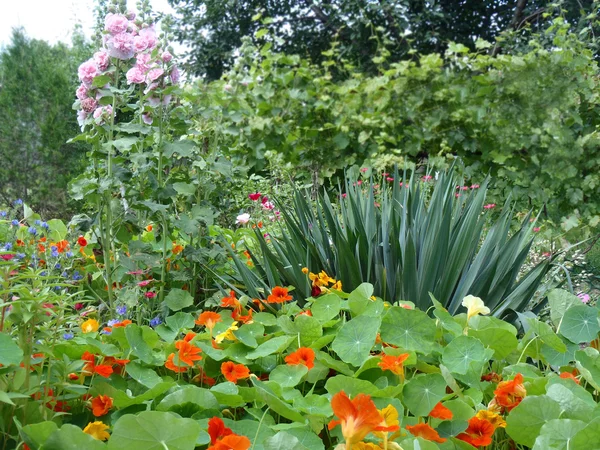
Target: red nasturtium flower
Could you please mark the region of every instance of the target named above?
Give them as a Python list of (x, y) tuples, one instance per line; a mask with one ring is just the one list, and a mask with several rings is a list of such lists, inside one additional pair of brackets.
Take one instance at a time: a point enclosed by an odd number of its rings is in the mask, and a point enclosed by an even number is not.
[(494, 392), (495, 398), (491, 401), (508, 412), (518, 405), (526, 395), (526, 391), (523, 385), (523, 374), (518, 373), (513, 380), (500, 382), (497, 388)]
[(481, 381), (486, 381), (491, 382), (498, 383), (502, 381), (502, 376), (494, 372), (490, 372), (490, 373), (482, 375), (481, 377)]
[(194, 366), (194, 361), (198, 361), (202, 359), (202, 356), (199, 355), (201, 349), (188, 342), (184, 340), (180, 340), (175, 343), (175, 347), (179, 350), (178, 355), (179, 360), (190, 366)]
[(103, 364), (96, 365), (95, 360), (95, 355), (91, 354), (91, 353), (87, 351), (82, 355), (81, 359), (87, 362), (82, 369), (82, 374), (87, 375), (91, 375), (95, 373), (103, 377), (108, 378), (113, 372), (112, 366)]
[(208, 433), (210, 436), (211, 444), (215, 444), (218, 440), (229, 435), (233, 434), (233, 431), (229, 428), (225, 427), (225, 425), (222, 419), (218, 417), (212, 417), (208, 422)]
[(407, 425), (406, 428), (412, 435), (431, 441), (440, 443), (444, 443), (447, 439), (439, 436), (438, 432), (429, 425), (427, 424), (421, 423), (413, 426)]
[(381, 415), (369, 395), (363, 394), (358, 394), (352, 401), (343, 390), (332, 397), (331, 405), (334, 413), (340, 420), (332, 420), (328, 425), (329, 430), (333, 429), (336, 425), (341, 425), (343, 435), (346, 442), (346, 448), (351, 448), (351, 446), (363, 440), (366, 435), (374, 431), (397, 431), (400, 427), (397, 425), (387, 427), (381, 425), (385, 420)]
[(221, 439), (214, 444), (210, 446), (207, 450), (248, 450), (251, 445), (251, 441), (247, 437), (234, 434), (231, 434)]
[(446, 407), (441, 404), (443, 403), (439, 402), (438, 402), (429, 414), (429, 416), (435, 418), (443, 420), (448, 420), (452, 419), (453, 415), (452, 411)]
[(403, 364), (409, 356), (408, 352), (397, 356), (383, 354), (381, 360), (377, 365), (383, 370), (389, 370), (403, 378), (404, 376), (404, 369)]
[(239, 380), (249, 378), (250, 374), (249, 368), (242, 364), (236, 364), (230, 361), (221, 364), (221, 371), (222, 373), (228, 381), (235, 383)]
[(287, 301), (292, 300), (292, 296), (289, 293), (287, 288), (277, 286), (272, 289), (272, 293), (268, 296), (267, 301), (269, 303), (284, 303)]
[(285, 362), (289, 365), (305, 365), (309, 370), (313, 368), (314, 364), (315, 354), (313, 349), (305, 347), (302, 347), (285, 357)]
[(87, 246), (87, 240), (82, 236), (80, 236), (77, 241), (80, 246), (83, 247)]
[(106, 395), (99, 395), (93, 399), (91, 403), (92, 408), (92, 412), (95, 417), (100, 417), (107, 414), (113, 405), (113, 399)]
[(468, 428), (464, 432), (457, 435), (456, 438), (464, 441), (475, 447), (489, 446), (492, 442), (492, 435), (494, 434), (495, 428), (493, 424), (487, 420), (479, 418), (475, 416), (469, 420)]

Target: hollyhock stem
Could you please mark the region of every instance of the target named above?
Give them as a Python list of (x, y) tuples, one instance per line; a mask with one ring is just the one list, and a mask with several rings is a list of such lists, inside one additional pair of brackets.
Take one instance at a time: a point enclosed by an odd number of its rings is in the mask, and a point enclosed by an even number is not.
[(166, 216), (163, 214), (162, 226), (163, 240), (162, 259), (161, 278), (161, 282), (159, 294), (159, 304), (164, 300), (164, 289), (166, 277), (166, 266), (167, 242), (168, 232)]

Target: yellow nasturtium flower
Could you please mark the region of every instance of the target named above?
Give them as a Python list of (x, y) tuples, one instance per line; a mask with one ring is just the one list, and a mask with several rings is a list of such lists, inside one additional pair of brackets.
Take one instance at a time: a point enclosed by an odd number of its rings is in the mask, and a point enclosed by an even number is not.
[(94, 438), (98, 440), (104, 441), (109, 439), (110, 435), (107, 431), (109, 428), (107, 425), (100, 421), (94, 421), (96, 422), (91, 422), (84, 428), (83, 432), (90, 435)]
[(218, 345), (219, 344), (224, 341), (223, 340), (227, 339), (228, 340), (235, 341), (236, 339), (235, 334), (234, 336), (233, 331), (238, 330), (237, 322), (234, 321), (225, 332), (219, 334), (215, 337), (215, 341)]
[(89, 319), (82, 323), (81, 328), (82, 332), (85, 333), (96, 332), (99, 328), (99, 323), (97, 320), (93, 319)]
[(481, 298), (470, 295), (463, 298), (462, 305), (467, 308), (467, 320), (474, 316), (481, 314), (486, 315), (490, 313), (490, 309), (487, 307), (485, 305)]
[(477, 412), (476, 417), (482, 420), (486, 420), (492, 424), (496, 428), (505, 428), (506, 424), (505, 420), (500, 415), (495, 412), (488, 410), (481, 410)]

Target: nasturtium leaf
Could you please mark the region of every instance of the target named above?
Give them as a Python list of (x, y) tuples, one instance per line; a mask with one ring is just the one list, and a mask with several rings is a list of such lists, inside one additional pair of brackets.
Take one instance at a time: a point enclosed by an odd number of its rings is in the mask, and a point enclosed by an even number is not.
[(541, 321), (534, 318), (527, 318), (527, 322), (529, 325), (531, 330), (547, 345), (557, 352), (562, 353), (566, 352), (567, 348), (565, 344), (561, 339), (547, 323)]
[(316, 298), (311, 307), (311, 312), (314, 318), (323, 323), (330, 321), (339, 314), (341, 305), (341, 300), (339, 296), (333, 293), (328, 293), (330, 294), (323, 295)]
[(367, 308), (369, 304), (374, 301), (370, 298), (373, 294), (374, 290), (373, 285), (366, 283), (361, 283), (355, 290), (351, 292), (348, 298), (348, 305), (353, 316), (357, 316), (363, 313)]
[(155, 357), (153, 351), (144, 338), (142, 327), (135, 324), (131, 324), (126, 327), (124, 332), (132, 352), (136, 356), (146, 364), (153, 364), (155, 361)]
[(515, 327), (494, 317), (478, 316), (472, 319), (470, 325), (469, 336), (479, 339), (485, 346), (494, 350), (494, 359), (503, 359), (515, 350), (518, 345), (518, 341), (516, 337), (517, 331)]
[(437, 403), (445, 397), (446, 393), (446, 383), (442, 375), (438, 374), (425, 374), (423, 375), (417, 375), (405, 384), (403, 392), (403, 402), (413, 415), (418, 416), (427, 416)]
[(581, 299), (574, 295), (562, 289), (553, 289), (548, 292), (548, 300), (550, 308), (550, 315), (552, 323), (558, 327), (567, 309), (573, 306), (577, 306), (581, 305)]
[[(275, 432), (271, 429), (272, 425), (270, 423), (269, 418), (272, 417), (268, 414), (264, 415), (264, 411), (258, 410), (256, 414), (253, 414), (256, 420), (239, 420), (235, 421), (225, 418), (223, 419), (225, 426), (231, 429), (236, 434), (248, 437), (251, 440), (254, 450), (265, 450), (264, 444), (265, 440), (275, 435)], [(262, 418), (263, 422), (259, 422)]]
[(573, 437), (586, 426), (585, 422), (579, 420), (561, 419), (555, 419), (549, 421), (543, 425), (536, 439), (532, 450), (568, 450), (575, 447), (571, 447), (570, 443)]
[(576, 367), (586, 381), (596, 389), (600, 391), (600, 353), (596, 349), (589, 347), (583, 350), (579, 350), (575, 352)]
[(287, 348), (291, 342), (297, 338), (294, 336), (279, 336), (268, 340), (260, 345), (253, 351), (249, 352), (245, 355), (247, 359), (251, 360), (256, 359), (262, 357), (268, 356), (275, 353), (279, 353)]
[(259, 346), (255, 337), (262, 337), (264, 332), (264, 327), (257, 323), (243, 325), (237, 330), (233, 331), (234, 336), (243, 344), (251, 348), (255, 348)]
[(193, 450), (196, 445), (196, 441), (202, 430), (199, 423), (192, 419), (180, 418), (173, 414), (167, 412), (153, 411), (147, 411), (134, 415), (124, 415), (115, 424), (108, 446), (108, 450), (121, 450), (125, 448), (129, 450), (182, 450)]
[(303, 423), (306, 421), (304, 417), (287, 403), (282, 400), (279, 396), (275, 394), (271, 388), (253, 376), (251, 380), (259, 397), (276, 413), (292, 421)]
[(310, 394), (305, 397), (296, 399), (293, 402), (293, 406), (300, 411), (310, 415), (318, 415), (326, 417), (329, 417), (333, 414), (330, 401), (324, 396), (312, 394)]
[(263, 443), (265, 450), (308, 450), (304, 445), (300, 444), (300, 441), (294, 436), (284, 431), (280, 431), (275, 435), (271, 437), (266, 439)]
[(152, 388), (158, 384), (162, 382), (162, 380), (155, 371), (149, 368), (144, 367), (136, 361), (132, 361), (125, 366), (127, 373), (135, 380), (148, 388)]
[(386, 343), (396, 345), (407, 350), (413, 350), (420, 353), (427, 353), (431, 347), (435, 338), (436, 328), (435, 322), (423, 312), (418, 310), (411, 310), (395, 306), (390, 308), (383, 317), (380, 332), (382, 341)]
[(575, 361), (575, 352), (579, 350), (579, 344), (575, 344), (562, 337), (558, 337), (565, 346), (566, 352), (558, 352), (552, 347), (545, 343), (541, 347), (540, 353), (546, 360), (547, 364), (555, 366), (560, 366), (569, 365), (573, 361)]
[(167, 317), (165, 321), (167, 326), (173, 330), (178, 331), (178, 332), (184, 329), (190, 329), (195, 327), (194, 317), (189, 313), (181, 312), (181, 311)]
[(460, 399), (453, 399), (443, 403), (444, 406), (452, 411), (453, 415), (453, 420), (468, 420), (475, 415), (475, 410), (465, 402)]
[(178, 311), (189, 306), (193, 305), (193, 298), (191, 294), (187, 291), (180, 289), (176, 288), (172, 288), (169, 292), (165, 298), (165, 304), (173, 311)]
[(471, 367), (472, 362), (477, 366), (481, 366), (486, 362), (485, 357), (485, 349), (480, 340), (469, 336), (459, 336), (451, 341), (444, 349), (442, 355), (442, 362), (451, 372), (459, 374), (466, 374)]
[(584, 305), (579, 305), (567, 309), (562, 320), (559, 330), (562, 335), (571, 341), (575, 343), (589, 342), (597, 337), (600, 330), (600, 326), (598, 322), (598, 317), (599, 313), (597, 309)]
[(401, 448), (404, 450), (439, 450), (439, 448), (434, 442), (418, 437), (416, 438), (409, 434), (409, 437), (401, 441)]
[(299, 384), (304, 376), (309, 372), (305, 365), (299, 364), (301, 365), (281, 365), (276, 367), (269, 375), (269, 380), (278, 384), (282, 387), (293, 387)]
[(224, 382), (211, 387), (210, 391), (215, 397), (220, 404), (225, 405), (231, 407), (239, 407), (245, 404), (245, 402), (241, 395), (239, 395), (239, 389), (237, 385), (231, 382)]
[(381, 321), (377, 318), (365, 316), (358, 316), (347, 322), (339, 329), (331, 347), (334, 352), (339, 356), (342, 361), (355, 366), (361, 366), (363, 362), (369, 358), (372, 347), (373, 349)]
[(325, 388), (329, 394), (333, 395), (343, 390), (349, 397), (353, 397), (361, 393), (372, 395), (377, 393), (378, 389), (374, 384), (368, 381), (342, 375), (337, 375), (328, 379), (325, 385)]
[(539, 396), (529, 396), (524, 398), (521, 403), (510, 412), (506, 419), (507, 424), (506, 431), (509, 436), (518, 444), (532, 447), (539, 432), (543, 425), (551, 420), (559, 418), (561, 411), (560, 405), (556, 401), (545, 395)]
[(313, 432), (309, 430), (305, 429), (305, 426), (300, 428), (288, 428), (285, 432), (297, 438), (300, 444), (310, 450), (324, 450), (323, 440)]
[(192, 403), (197, 406), (197, 410), (210, 409), (219, 409), (219, 403), (213, 393), (207, 389), (202, 388), (192, 385), (188, 385), (166, 396), (156, 407), (157, 411), (169, 411), (188, 403)]
[(594, 417), (586, 426), (586, 427), (576, 433), (570, 442), (569, 449), (596, 449), (600, 448), (600, 417)]
[(21, 349), (7, 333), (0, 332), (0, 364), (4, 366), (13, 365), (19, 365), (23, 359), (23, 352)]
[(300, 337), (300, 342), (302, 346), (308, 346), (318, 339), (323, 336), (323, 330), (321, 325), (319, 321), (315, 318), (310, 316), (304, 315), (300, 315), (295, 318), (294, 322), (294, 326), (298, 333)]
[(460, 419), (453, 418), (452, 420), (446, 420), (441, 422), (436, 428), (439, 434), (443, 438), (447, 438), (455, 436), (464, 431), (468, 428), (468, 421)]
[(594, 409), (597, 405), (591, 394), (585, 389), (570, 379), (558, 379), (550, 381), (546, 391), (546, 395), (556, 401), (560, 406), (562, 411), (561, 418), (583, 420), (588, 420), (593, 414)]
[(99, 381), (101, 382), (95, 382), (94, 387), (96, 393), (101, 393), (110, 397), (113, 398), (114, 406), (121, 409), (129, 407), (129, 406), (141, 404), (150, 400), (153, 400), (163, 394), (176, 385), (174, 381), (163, 381), (147, 391), (135, 397), (130, 397), (123, 391), (105, 382)]
[(50, 435), (58, 429), (57, 423), (50, 421), (46, 421), (24, 426), (19, 430), (21, 438), (24, 440), (31, 449), (36, 449), (45, 442), (46, 442)]
[(310, 343), (309, 347), (310, 347), (314, 350), (318, 350), (324, 347), (330, 343), (335, 339), (336, 335), (332, 333), (333, 334), (327, 334)]
[(83, 432), (81, 428), (70, 424), (64, 424), (61, 428), (53, 432), (48, 438), (42, 447), (45, 450), (82, 450), (80, 449), (99, 450), (106, 449), (107, 447), (104, 443)]
[(264, 326), (276, 326), (277, 322), (276, 317), (272, 314), (262, 312), (253, 315), (253, 321), (257, 323), (261, 324)]
[(347, 376), (353, 376), (355, 373), (347, 364), (334, 358), (330, 355), (322, 351), (318, 351), (315, 358), (327, 367)]

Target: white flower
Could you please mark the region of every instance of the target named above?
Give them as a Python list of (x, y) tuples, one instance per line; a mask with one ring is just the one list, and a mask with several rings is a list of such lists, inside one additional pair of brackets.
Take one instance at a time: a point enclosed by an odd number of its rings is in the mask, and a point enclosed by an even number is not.
[(471, 295), (465, 296), (462, 302), (462, 306), (466, 307), (468, 311), (467, 312), (468, 319), (475, 315), (482, 314), (486, 315), (490, 313), (490, 309), (487, 307), (485, 305), (481, 298)]
[(250, 220), (250, 214), (246, 213), (245, 213), (237, 216), (236, 220), (236, 224), (245, 224), (249, 222)]

